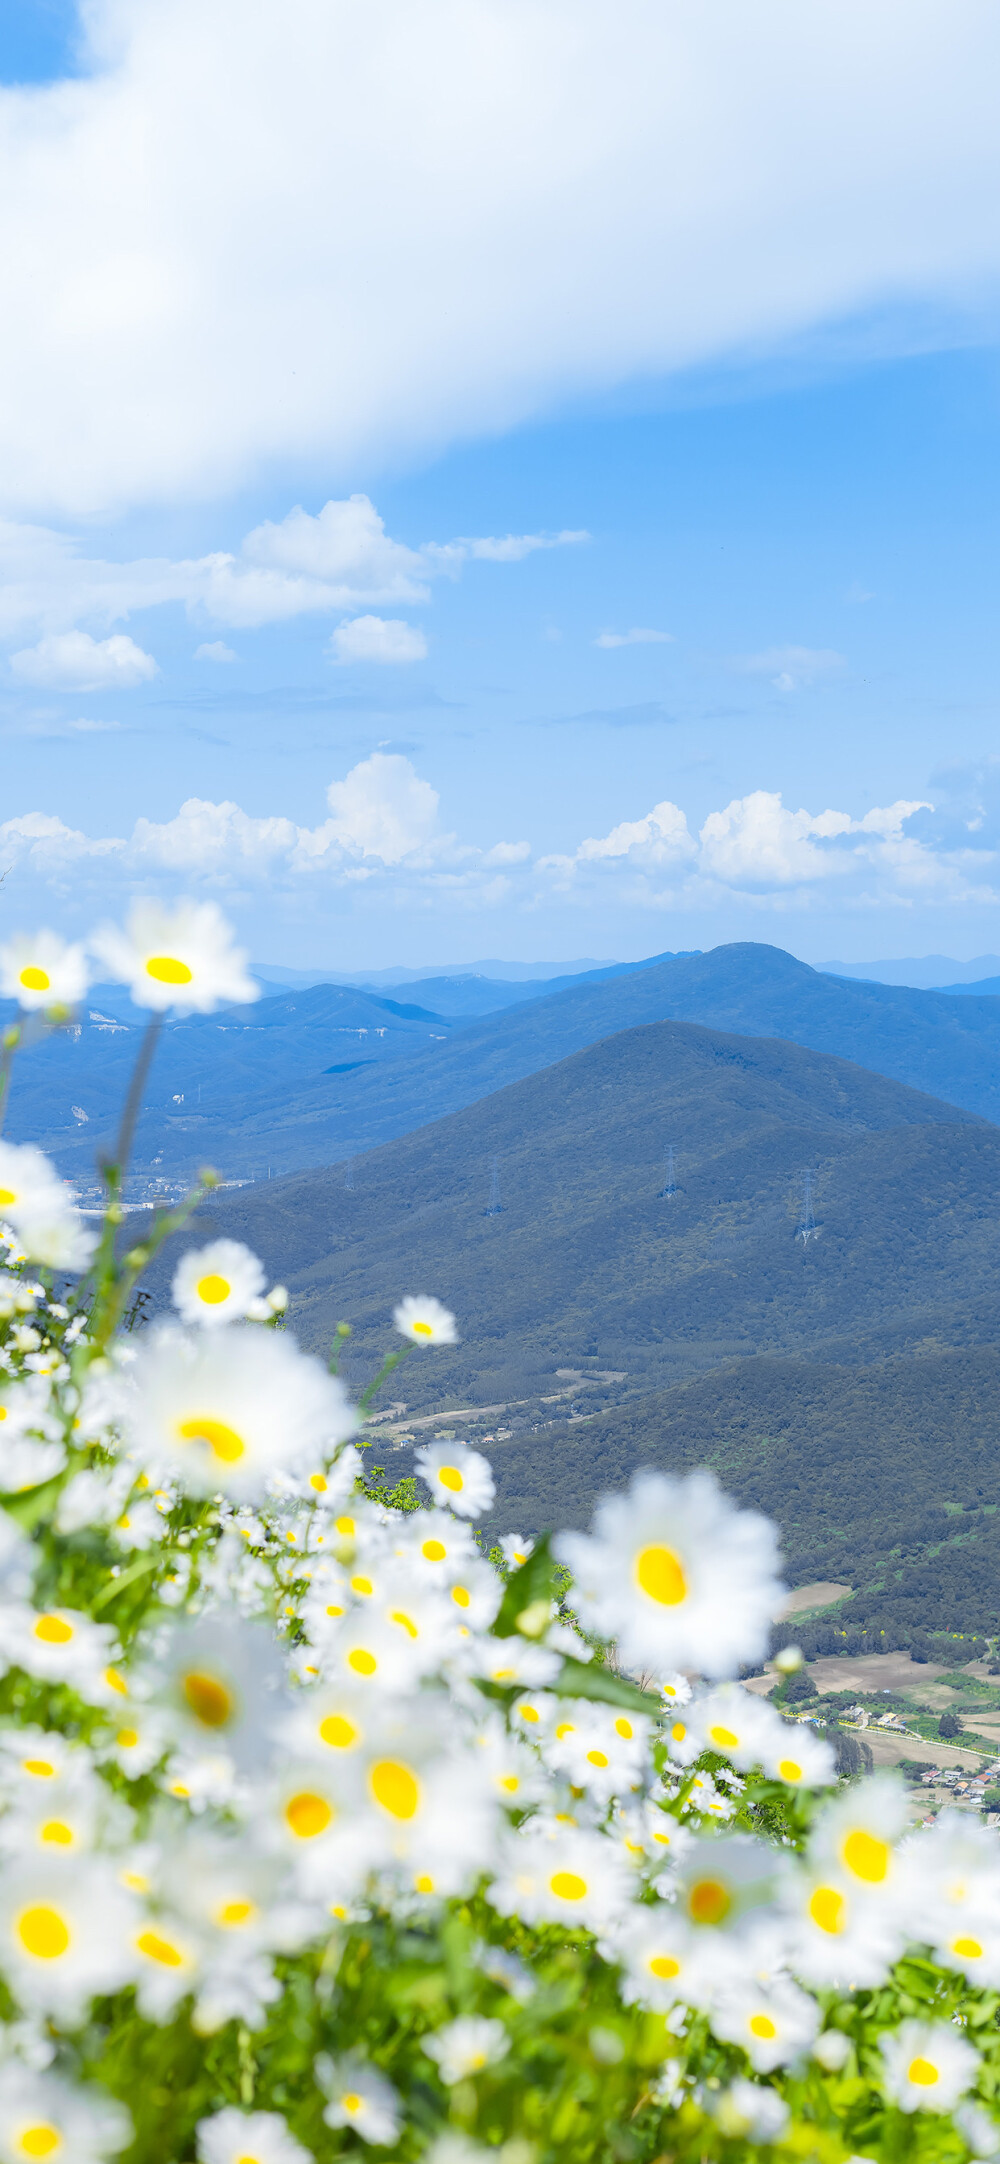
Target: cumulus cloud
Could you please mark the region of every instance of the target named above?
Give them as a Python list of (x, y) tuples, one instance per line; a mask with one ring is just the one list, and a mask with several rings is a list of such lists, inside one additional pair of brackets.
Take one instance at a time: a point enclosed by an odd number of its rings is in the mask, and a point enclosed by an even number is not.
[[(329, 501), (315, 516), (296, 506), (282, 521), (267, 521), (248, 533), (237, 552), (216, 551), (197, 559), (141, 558), (119, 562), (85, 555), (74, 537), (42, 527), (0, 521), (0, 636), (11, 637), (29, 628), (52, 634), (83, 620), (107, 627), (141, 609), (179, 602), (192, 614), (234, 628), (254, 628), (307, 614), (375, 604), (411, 604), (429, 601), (434, 579), (459, 577), (464, 565), (474, 560), (502, 564), (517, 562), (537, 549), (574, 545), (589, 537), (578, 532), (427, 542), (413, 549), (391, 538), (369, 497), (357, 493), (348, 499)], [(199, 648), (200, 657), (222, 659), (220, 641)]]
[(607, 650), (638, 645), (673, 643), (673, 635), (660, 630), (635, 627), (620, 634), (609, 630), (602, 631), (595, 639), (594, 643), (596, 647)]
[(228, 664), (236, 662), (238, 657), (234, 650), (221, 640), (201, 643), (195, 650), (194, 660), (206, 660), (216, 664)]
[(342, 622), (333, 632), (330, 644), (333, 657), (341, 664), (358, 662), (395, 665), (416, 662), (426, 658), (428, 650), (426, 638), (421, 630), (400, 619), (385, 619), (370, 614)]
[(929, 804), (905, 798), (858, 816), (839, 810), (792, 810), (773, 792), (755, 791), (711, 812), (693, 832), (682, 808), (665, 798), (643, 816), (617, 823), (603, 836), (585, 838), (571, 853), (539, 855), (524, 840), (472, 845), (441, 826), (438, 792), (403, 753), (377, 751), (329, 785), (326, 817), (310, 828), (278, 813), (257, 817), (233, 802), (188, 798), (173, 818), (159, 823), (140, 817), (129, 837), (91, 837), (39, 811), (0, 824), (0, 860), (18, 872), (12, 892), (27, 893), (33, 881), (77, 898), (166, 888), (242, 897), (262, 889), (274, 900), (311, 891), (382, 893), (400, 904), (421, 906), (432, 896), (488, 908), (501, 903), (532, 910), (553, 899), (687, 913), (735, 905), (751, 916), (836, 906), (869, 914), (873, 904), (915, 910), (923, 905), (1000, 907), (1000, 831), (981, 844), (966, 829), (934, 838), (928, 828), (939, 816)]
[(97, 642), (90, 634), (80, 630), (44, 637), (33, 647), (14, 652), (9, 659), (12, 673), (27, 685), (70, 692), (89, 692), (99, 690), (130, 689), (158, 675), (157, 662), (128, 636), (120, 633)]
[(782, 646), (740, 658), (735, 665), (744, 673), (768, 676), (776, 689), (787, 692), (806, 687), (845, 666), (845, 657), (833, 650), (808, 648), (799, 646)]
[(8, 505), (59, 517), (221, 493), (286, 459), (350, 468), (514, 425), (561, 399), (630, 378), (765, 351), (879, 309), (885, 345), (965, 331), (998, 272), (996, 82), (1000, 58), (1000, 16), (987, 0), (812, 0), (705, 1), (697, 7), (664, 7), (661, 0), (545, 0), (354, 7), (345, 0), (294, 0), (286, 36), (275, 36), (274, 0), (87, 0), (88, 72), (70, 84), (2, 90), (3, 344), (0, 350), (0, 474)]

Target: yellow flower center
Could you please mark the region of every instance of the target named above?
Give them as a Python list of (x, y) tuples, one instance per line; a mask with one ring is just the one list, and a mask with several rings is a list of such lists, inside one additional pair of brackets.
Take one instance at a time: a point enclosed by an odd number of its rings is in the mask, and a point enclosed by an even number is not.
[(70, 1642), (74, 1636), (73, 1627), (60, 1617), (50, 1614), (43, 1614), (36, 1621), (33, 1634), (35, 1638), (46, 1643), (61, 1645)]
[(235, 1900), (224, 1904), (216, 1913), (216, 1922), (221, 1926), (229, 1928), (239, 1927), (254, 1917), (257, 1912), (255, 1904), (247, 1900)]
[(209, 1273), (196, 1282), (196, 1291), (199, 1298), (207, 1305), (219, 1305), (229, 1297), (232, 1289), (230, 1282), (219, 1273)]
[(353, 1538), (355, 1531), (355, 1522), (352, 1516), (345, 1515), (339, 1517), (335, 1522), (336, 1531), (344, 1538)]
[(24, 2155), (33, 2158), (48, 2158), (62, 2146), (62, 2137), (56, 2128), (47, 2124), (40, 2124), (24, 2129), (20, 2136), (20, 2149)]
[(775, 2023), (767, 2016), (763, 2014), (755, 2014), (750, 2018), (749, 2025), (750, 2032), (760, 2040), (770, 2040), (776, 2038), (777, 2032)]
[(43, 1843), (61, 1846), (69, 1846), (73, 1844), (74, 1838), (72, 1829), (62, 1821), (52, 1820), (44, 1824), (41, 1829), (40, 1838)]
[(21, 970), (18, 981), (25, 989), (33, 992), (40, 991), (46, 991), (50, 989), (51, 981), (47, 972), (35, 965), (29, 965)]
[(329, 1715), (322, 1720), (319, 1726), (319, 1734), (322, 1741), (333, 1749), (349, 1749), (358, 1739), (358, 1732), (350, 1721), (343, 1715)]
[(709, 1729), (709, 1737), (720, 1749), (729, 1750), (738, 1747), (739, 1738), (734, 1732), (723, 1726), (716, 1725)]
[(389, 1619), (395, 1624), (405, 1631), (412, 1640), (416, 1640), (419, 1634), (417, 1624), (404, 1611), (391, 1611)]
[(789, 1759), (783, 1759), (778, 1766), (778, 1771), (781, 1778), (787, 1782), (798, 1782), (802, 1777), (802, 1767), (796, 1762)]
[(464, 1610), (470, 1606), (471, 1597), (468, 1589), (461, 1585), (456, 1585), (452, 1590), (452, 1598), (454, 1603)]
[(880, 1883), (885, 1880), (889, 1868), (890, 1848), (886, 1842), (861, 1829), (856, 1829), (848, 1834), (843, 1845), (843, 1860), (852, 1874), (867, 1883)]
[(303, 1791), (290, 1798), (285, 1811), (286, 1820), (292, 1832), (300, 1839), (312, 1839), (324, 1832), (332, 1822), (333, 1814), (332, 1808), (325, 1798), (313, 1792)]
[(540, 1718), (538, 1711), (530, 1705), (519, 1707), (520, 1716), (525, 1722), (532, 1723), (537, 1723)]
[(652, 1545), (642, 1549), (636, 1557), (635, 1574), (640, 1590), (659, 1605), (674, 1606), (683, 1602), (687, 1595), (687, 1582), (680, 1559), (674, 1551), (663, 1545)]
[(411, 1328), (414, 1334), (429, 1338), (433, 1335), (433, 1326), (425, 1321), (415, 1321), (411, 1324)]
[(438, 1472), (439, 1482), (451, 1492), (460, 1492), (464, 1486), (463, 1476), (458, 1468), (451, 1466), (441, 1466)]
[(217, 1460), (226, 1464), (235, 1464), (245, 1455), (246, 1445), (238, 1433), (230, 1426), (213, 1418), (196, 1417), (178, 1424), (177, 1433), (182, 1440), (203, 1443)]
[(146, 973), (157, 982), (174, 985), (185, 985), (192, 981), (193, 972), (187, 964), (177, 958), (159, 955), (148, 958), (145, 964)]
[(136, 1730), (129, 1728), (124, 1728), (117, 1733), (116, 1741), (117, 1746), (123, 1749), (132, 1749), (139, 1743), (139, 1735)]
[(414, 1879), (415, 1890), (424, 1894), (430, 1894), (434, 1892), (435, 1888), (433, 1879), (428, 1874), (422, 1874)]
[(952, 1943), (952, 1951), (962, 1958), (975, 1959), (981, 1958), (983, 1953), (983, 1947), (977, 1940), (965, 1937), (955, 1939)]
[(587, 1753), (587, 1762), (597, 1768), (606, 1768), (609, 1763), (607, 1755), (599, 1750), (592, 1750)]
[(447, 1551), (444, 1544), (436, 1538), (429, 1538), (423, 1543), (421, 1552), (426, 1560), (434, 1562), (445, 1560)]
[(680, 1964), (674, 1957), (667, 1955), (656, 1955), (649, 1962), (650, 1972), (660, 1980), (669, 1980), (675, 1977), (680, 1971)]
[(939, 2070), (932, 2062), (921, 2056), (917, 2056), (910, 2063), (908, 2070), (908, 2079), (911, 2084), (923, 2087), (935, 2086), (939, 2079)]
[(674, 1723), (671, 1729), (671, 1735), (672, 1739), (679, 1742), (684, 1739), (687, 1733), (686, 1725), (682, 1722)]
[(5, 1188), (0, 1188), (0, 1206), (8, 1206), (17, 1201), (17, 1196), (16, 1191)]
[(24, 1910), (16, 1923), (17, 1934), (26, 1952), (37, 1958), (45, 1960), (57, 1959), (66, 1952), (70, 1944), (70, 1932), (61, 1915), (53, 1907), (38, 1905)]
[(411, 1820), (417, 1812), (420, 1798), (419, 1784), (412, 1771), (404, 1764), (391, 1760), (381, 1760), (372, 1765), (369, 1777), (371, 1792), (376, 1802), (391, 1815), (400, 1820)]
[(377, 1666), (376, 1659), (372, 1653), (362, 1648), (355, 1648), (347, 1655), (347, 1664), (359, 1675), (370, 1676), (375, 1673)]
[(723, 1921), (731, 1908), (731, 1898), (728, 1890), (722, 1882), (712, 1879), (705, 1879), (693, 1883), (688, 1896), (688, 1911), (696, 1923), (716, 1925)]
[(352, 1578), (350, 1582), (352, 1590), (360, 1596), (370, 1596), (373, 1591), (372, 1581), (366, 1577), (358, 1575)]
[(620, 1717), (615, 1722), (615, 1730), (619, 1737), (625, 1740), (631, 1740), (634, 1732), (631, 1724), (625, 1717)]
[(846, 1905), (843, 1895), (834, 1888), (822, 1886), (815, 1889), (809, 1903), (809, 1914), (815, 1924), (828, 1935), (839, 1935), (846, 1926)]
[(588, 1890), (586, 1881), (576, 1873), (565, 1871), (558, 1871), (550, 1879), (550, 1890), (557, 1899), (575, 1903), (584, 1898)]
[(227, 1725), (235, 1709), (234, 1696), (219, 1679), (205, 1672), (191, 1671), (183, 1677), (182, 1694), (187, 1707), (204, 1726), (217, 1730)]
[(177, 1968), (183, 1966), (183, 1955), (176, 1946), (155, 1932), (151, 1930), (141, 1934), (136, 1941), (137, 1949), (151, 1960), (167, 1968)]
[(38, 1777), (52, 1777), (55, 1773), (55, 1766), (49, 1762), (39, 1759), (30, 1759), (22, 1762), (22, 1769), (31, 1776)]
[(511, 1794), (516, 1793), (520, 1785), (519, 1778), (515, 1775), (501, 1776), (499, 1784), (504, 1791)]
[(340, 2100), (342, 2108), (349, 2113), (355, 2114), (362, 2109), (362, 2099), (359, 2094), (351, 2092), (343, 2095)]
[(309, 1484), (314, 1491), (320, 1494), (327, 1492), (328, 1483), (325, 1477), (322, 1473), (316, 1473), (309, 1477)]

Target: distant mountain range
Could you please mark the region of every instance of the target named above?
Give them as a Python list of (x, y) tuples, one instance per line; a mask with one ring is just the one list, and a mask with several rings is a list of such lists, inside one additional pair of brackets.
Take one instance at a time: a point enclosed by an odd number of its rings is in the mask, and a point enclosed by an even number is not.
[[(775, 947), (744, 943), (578, 977), (559, 991), (536, 985), (534, 995), (489, 1016), (440, 1016), (417, 1003), (327, 984), (262, 1000), (255, 1007), (168, 1023), (153, 1071), (139, 1129), (137, 1163), (147, 1171), (183, 1178), (208, 1160), (228, 1177), (250, 1179), (343, 1159), (437, 1120), (622, 1029), (670, 1018), (754, 1037), (770, 1036), (842, 1057), (987, 1118), (1000, 1120), (1000, 1003), (995, 999), (852, 981), (817, 972)], [(97, 988), (89, 998), (78, 1039), (60, 1038), (25, 1055), (15, 1080), (8, 1124), (12, 1138), (39, 1140), (74, 1177), (89, 1172), (96, 1140), (109, 1133), (135, 1051), (140, 1020), (122, 994)]]
[[(390, 1311), (401, 1291), (433, 1290), (458, 1312), (463, 1342), (453, 1351), (414, 1355), (393, 1382), (409, 1418), (469, 1435), (506, 1431), (490, 1448), (501, 1484), (496, 1524), (585, 1522), (597, 1493), (643, 1459), (671, 1466), (713, 1460), (733, 1488), (777, 1513), (787, 1536), (793, 1581), (830, 1575), (857, 1586), (862, 1609), (932, 1627), (943, 1599), (969, 1628), (996, 1601), (1000, 1299), (997, 1260), (1000, 1128), (829, 1054), (674, 1021), (623, 1030), (358, 1159), (350, 1190), (337, 1166), (218, 1199), (202, 1223), (247, 1240), (293, 1291), (293, 1325), (306, 1343), (324, 1352), (340, 1318), (352, 1322), (346, 1372), (354, 1388), (364, 1384), (391, 1336)], [(502, 1167), (500, 1214), (486, 1215), (489, 1158)], [(662, 1193), (667, 1145), (674, 1145), (675, 1192)], [(724, 950), (731, 964), (769, 950)], [(803, 1186), (809, 1172), (813, 1232)]]

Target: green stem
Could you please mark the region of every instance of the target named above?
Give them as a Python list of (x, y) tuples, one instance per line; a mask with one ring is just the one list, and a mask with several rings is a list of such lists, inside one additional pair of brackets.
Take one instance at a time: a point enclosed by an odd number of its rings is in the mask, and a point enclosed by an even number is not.
[(364, 1413), (387, 1378), (415, 1348), (412, 1341), (405, 1344), (397, 1350), (386, 1356), (380, 1369), (358, 1401), (360, 1410)]
[(147, 1024), (140, 1046), (123, 1111), (112, 1165), (117, 1173), (119, 1188), (123, 1184), (132, 1148), (141, 1107), (141, 1101), (162, 1030), (164, 1018), (163, 1013), (155, 1013)]

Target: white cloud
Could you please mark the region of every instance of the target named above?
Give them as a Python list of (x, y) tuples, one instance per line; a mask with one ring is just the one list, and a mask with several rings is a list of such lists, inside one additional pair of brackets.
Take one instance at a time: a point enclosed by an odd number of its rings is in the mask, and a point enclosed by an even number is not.
[(439, 796), (430, 784), (418, 777), (409, 760), (400, 754), (376, 753), (354, 768), (344, 781), (331, 783), (327, 793), (331, 814), (329, 829), (333, 839), (352, 854), (377, 857), (388, 866), (398, 864), (429, 844), (436, 830)]
[(201, 643), (195, 650), (194, 660), (206, 660), (216, 664), (229, 664), (238, 661), (238, 655), (222, 640)]
[(425, 659), (428, 651), (426, 637), (421, 630), (400, 619), (385, 619), (370, 614), (342, 622), (333, 632), (330, 644), (334, 658), (340, 663), (407, 664)]
[(116, 634), (98, 642), (89, 634), (80, 630), (46, 636), (35, 646), (11, 654), (10, 669), (20, 680), (32, 686), (74, 692), (133, 688), (159, 674), (156, 661), (125, 634)]
[(222, 895), (234, 906), (265, 893), (268, 908), (307, 907), (309, 894), (382, 896), (401, 908), (423, 908), (435, 897), (446, 906), (537, 908), (559, 898), (579, 905), (708, 914), (733, 905), (750, 918), (836, 907), (869, 918), (874, 907), (914, 911), (925, 906), (962, 909), (973, 903), (1000, 910), (1000, 846), (979, 846), (962, 823), (959, 836), (935, 842), (933, 807), (906, 798), (856, 817), (838, 809), (790, 811), (775, 792), (755, 791), (709, 814), (694, 834), (680, 806), (663, 799), (648, 813), (581, 842), (574, 853), (539, 856), (524, 841), (470, 844), (441, 828), (438, 792), (401, 753), (376, 752), (328, 787), (328, 816), (308, 828), (277, 812), (259, 817), (232, 801), (186, 800), (173, 818), (159, 823), (140, 817), (129, 836), (90, 836), (41, 811), (23, 814), (0, 824), (0, 865), (13, 867), (10, 898), (39, 911), (53, 890), (77, 908), (119, 906), (135, 891), (205, 892)]
[[(375, 604), (411, 604), (429, 601), (432, 580), (458, 577), (468, 561), (511, 563), (539, 549), (574, 545), (589, 537), (580, 533), (427, 542), (414, 549), (392, 539), (369, 497), (358, 493), (348, 499), (328, 502), (315, 517), (297, 506), (280, 522), (268, 521), (249, 532), (237, 553), (216, 551), (197, 559), (143, 558), (120, 562), (84, 555), (73, 537), (42, 527), (0, 521), (0, 636), (14, 636), (29, 628), (51, 633), (86, 620), (106, 627), (142, 609), (180, 602), (190, 613), (230, 627), (254, 628), (305, 614)], [(217, 642), (199, 649), (200, 655), (220, 659)]]
[(600, 633), (593, 642), (596, 647), (603, 649), (614, 649), (638, 645), (674, 643), (673, 635), (659, 630), (635, 627), (623, 633), (617, 633), (607, 630)]
[(77, 81), (0, 93), (0, 201), (4, 206), (0, 472), (9, 506), (68, 517), (158, 499), (208, 498), (288, 460), (350, 470), (532, 419), (555, 401), (631, 378), (764, 351), (877, 311), (888, 348), (967, 333), (1000, 265), (995, 87), (1000, 59), (1000, 14), (987, 0), (812, 0), (705, 0), (697, 7), (665, 7), (660, 0), (561, 0), (349, 4), (347, 0), (295, 0), (290, 34), (276, 37), (274, 0), (88, 0), (89, 71)]
[(735, 665), (744, 673), (766, 675), (778, 691), (787, 692), (808, 686), (845, 666), (845, 657), (831, 649), (815, 649), (798, 646), (783, 646), (769, 649), (757, 654), (741, 657)]

